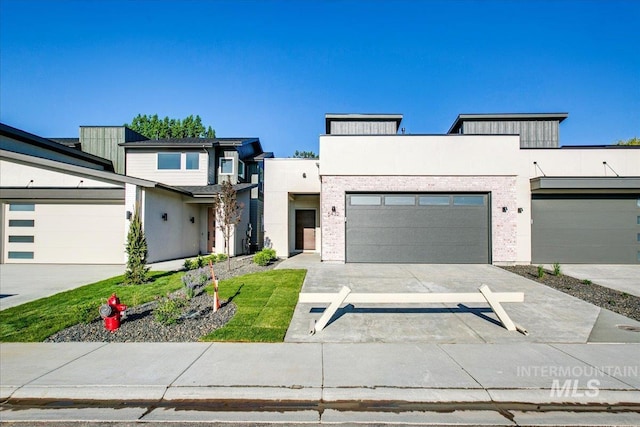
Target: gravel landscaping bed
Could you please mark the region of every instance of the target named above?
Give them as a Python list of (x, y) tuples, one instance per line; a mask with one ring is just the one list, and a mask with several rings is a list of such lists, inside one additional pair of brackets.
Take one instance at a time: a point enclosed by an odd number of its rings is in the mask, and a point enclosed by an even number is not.
[(640, 322), (640, 297), (639, 297), (592, 283), (564, 275), (555, 276), (552, 272), (546, 270), (542, 278), (538, 278), (538, 270), (537, 266), (529, 265), (520, 265), (518, 266), (503, 266), (502, 268), (506, 270), (578, 298), (600, 307), (617, 313), (636, 320)]
[[(231, 302), (222, 301), (221, 309), (213, 313), (213, 296), (206, 293), (203, 289), (199, 289), (196, 295), (190, 300), (188, 306), (184, 309), (182, 318), (172, 325), (163, 325), (154, 320), (153, 311), (157, 304), (156, 300), (126, 310), (126, 316), (118, 330), (111, 332), (105, 329), (103, 319), (98, 317), (88, 324), (78, 324), (58, 332), (47, 338), (44, 342), (195, 342), (201, 337), (225, 325), (234, 315), (237, 307)], [(214, 269), (217, 279), (222, 280), (237, 276), (269, 270), (274, 268), (278, 262), (262, 267), (253, 263), (251, 256), (231, 258), (231, 271), (227, 271), (227, 261), (215, 264)]]

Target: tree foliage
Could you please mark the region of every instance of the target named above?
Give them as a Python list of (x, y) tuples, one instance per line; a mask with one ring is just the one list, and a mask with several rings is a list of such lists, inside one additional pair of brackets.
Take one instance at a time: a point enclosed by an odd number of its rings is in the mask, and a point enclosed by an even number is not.
[(230, 241), (235, 231), (235, 226), (240, 222), (244, 205), (237, 202), (237, 192), (229, 180), (224, 180), (221, 185), (221, 191), (215, 201), (214, 208), (216, 219), (216, 227), (220, 229), (223, 235), (225, 246), (225, 252), (227, 256), (228, 268), (230, 272)]
[(620, 140), (615, 144), (618, 145), (631, 145), (635, 146), (640, 145), (640, 138), (636, 137), (634, 137), (624, 141), (626, 140)]
[(296, 150), (293, 155), (293, 158), (298, 158), (313, 159), (317, 159), (319, 158), (317, 154), (316, 154), (312, 151), (300, 151)]
[(125, 274), (125, 285), (139, 285), (148, 281), (148, 274), (149, 268), (146, 266), (147, 262), (147, 244), (140, 216), (140, 210), (137, 204), (130, 225), (127, 237), (127, 242), (125, 250), (128, 256), (127, 261), (127, 268)]
[(151, 115), (143, 115), (139, 114), (129, 123), (124, 123), (125, 126), (141, 134), (150, 139), (173, 138), (184, 138), (188, 137), (199, 138), (215, 138), (215, 131), (211, 126), (205, 127), (199, 115), (194, 116), (190, 115), (183, 119), (175, 119), (167, 117), (160, 119), (157, 114)]

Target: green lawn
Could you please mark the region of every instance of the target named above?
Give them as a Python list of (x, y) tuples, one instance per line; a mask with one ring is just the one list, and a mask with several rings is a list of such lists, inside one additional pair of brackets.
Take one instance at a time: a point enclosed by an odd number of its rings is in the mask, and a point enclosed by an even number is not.
[(0, 311), (0, 341), (7, 342), (41, 342), (49, 336), (61, 330), (85, 320), (89, 320), (98, 316), (98, 307), (105, 302), (114, 291), (120, 299), (121, 303), (131, 306), (138, 305), (154, 300), (156, 296), (163, 296), (182, 287), (181, 277), (184, 273), (180, 272), (174, 273), (152, 272), (151, 276), (154, 281), (148, 284), (137, 286), (124, 286), (120, 285), (124, 280), (124, 276), (118, 276), (30, 302)]
[[(78, 323), (90, 320), (98, 316), (98, 309), (114, 291), (122, 303), (131, 306), (139, 305), (182, 288), (182, 272), (170, 273), (155, 272), (151, 273), (154, 282), (139, 286), (122, 286), (123, 276), (119, 276), (0, 311), (0, 342), (40, 342), (56, 332)], [(291, 319), (306, 272), (306, 270), (271, 270), (221, 281), (219, 288), (220, 299), (230, 299), (237, 305), (237, 311), (233, 319), (224, 327), (202, 338), (205, 341), (275, 342), (283, 340)], [(208, 286), (206, 291), (212, 291), (212, 287)]]
[(223, 327), (205, 336), (200, 340), (207, 341), (266, 342), (282, 342), (291, 320), (307, 270), (272, 270), (265, 272), (251, 274), (221, 281), (219, 288), (219, 295), (222, 300), (230, 299), (237, 305), (237, 312), (230, 322)]

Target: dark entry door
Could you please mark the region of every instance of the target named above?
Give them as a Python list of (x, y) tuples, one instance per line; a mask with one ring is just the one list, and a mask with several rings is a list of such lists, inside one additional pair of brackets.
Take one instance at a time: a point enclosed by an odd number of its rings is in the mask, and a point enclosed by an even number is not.
[(315, 210), (296, 210), (295, 217), (295, 250), (315, 250), (316, 214)]

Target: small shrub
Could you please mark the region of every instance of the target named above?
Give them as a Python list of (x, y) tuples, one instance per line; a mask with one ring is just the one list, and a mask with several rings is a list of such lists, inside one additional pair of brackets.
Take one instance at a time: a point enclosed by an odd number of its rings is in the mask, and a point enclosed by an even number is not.
[(562, 276), (561, 267), (560, 263), (557, 262), (553, 264), (553, 274), (556, 276)]
[(544, 277), (545, 273), (544, 269), (542, 265), (538, 265), (537, 268), (537, 277), (541, 279)]
[(592, 281), (588, 279), (585, 279), (581, 282), (586, 285), (591, 285), (592, 283)]
[(186, 259), (184, 262), (183, 266), (186, 271), (187, 271), (191, 270), (195, 268), (195, 264), (193, 260), (190, 259)]
[(205, 264), (208, 265), (210, 260), (214, 264), (218, 261), (218, 257), (216, 253), (208, 255), (205, 259)]
[(197, 255), (199, 256), (195, 259), (195, 262), (196, 268), (199, 268), (204, 266), (205, 264), (205, 259), (201, 255)]
[(277, 259), (276, 252), (275, 250), (266, 248), (254, 254), (253, 260), (257, 265), (264, 266), (268, 265), (272, 261)]
[(163, 325), (171, 325), (176, 323), (182, 314), (182, 310), (187, 304), (187, 300), (183, 298), (169, 296), (158, 301), (157, 307), (153, 310), (154, 319), (159, 323)]
[(183, 288), (188, 300), (194, 297), (197, 289), (203, 287), (208, 284), (211, 279), (211, 275), (209, 267), (202, 267), (197, 269), (190, 271), (184, 274), (182, 278)]
[(218, 254), (217, 257), (217, 261), (220, 262), (226, 260), (228, 258), (226, 254)]
[(254, 255), (253, 260), (254, 263), (260, 266), (265, 266), (269, 264), (271, 260), (271, 258), (269, 254), (262, 251), (260, 251)]

